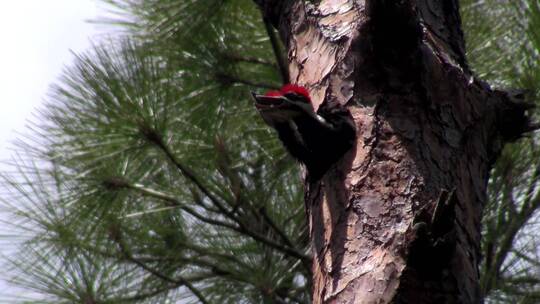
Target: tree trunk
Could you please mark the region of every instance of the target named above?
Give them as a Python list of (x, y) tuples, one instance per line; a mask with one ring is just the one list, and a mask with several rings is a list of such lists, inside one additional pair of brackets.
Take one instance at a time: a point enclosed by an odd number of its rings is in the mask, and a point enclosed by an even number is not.
[(467, 66), (457, 0), (436, 1), (424, 0), (370, 0), (272, 1), (258, 1), (265, 15), (278, 28), (287, 48), (291, 81), (307, 87), (316, 106), (329, 101), (337, 101), (349, 109), (356, 123), (357, 133), (356, 146), (328, 171), (322, 179), (305, 185), (305, 197), (314, 257), (313, 272), (313, 303), (479, 303), (483, 300), (479, 289), (480, 233), (482, 209), (486, 199), (486, 186), (490, 168), (504, 142), (517, 138), (528, 126), (524, 106), (517, 103), (505, 92), (493, 90), (485, 83), (475, 78)]

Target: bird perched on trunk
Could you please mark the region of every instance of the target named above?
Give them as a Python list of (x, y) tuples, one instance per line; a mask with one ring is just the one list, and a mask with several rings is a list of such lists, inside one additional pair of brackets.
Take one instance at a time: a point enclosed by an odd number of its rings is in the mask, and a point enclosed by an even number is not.
[(263, 95), (252, 93), (255, 100), (255, 106), (266, 123), (277, 131), (279, 138), (291, 155), (306, 166), (309, 180), (319, 180), (323, 174), (353, 146), (356, 132), (353, 120), (347, 108), (336, 102), (324, 102), (319, 108), (317, 112), (315, 112), (308, 90), (302, 86), (287, 84), (278, 91), (270, 91)]

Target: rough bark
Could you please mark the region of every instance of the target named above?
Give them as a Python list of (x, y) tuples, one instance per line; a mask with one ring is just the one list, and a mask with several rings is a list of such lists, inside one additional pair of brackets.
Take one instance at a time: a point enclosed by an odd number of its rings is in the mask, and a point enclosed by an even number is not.
[(490, 167), (505, 141), (516, 139), (527, 129), (526, 106), (517, 103), (504, 92), (491, 89), (489, 85), (475, 78), (467, 66), (457, 1), (403, 0), (347, 0), (295, 1), (259, 0), (259, 4), (265, 15), (279, 30), (288, 50), (289, 72), (292, 82), (308, 87), (315, 105), (335, 100), (348, 108), (354, 118), (357, 130), (357, 145), (327, 172), (320, 181), (305, 183), (305, 197), (314, 257), (313, 272), (313, 303), (477, 303), (483, 301), (479, 287), (480, 237), (480, 223)]

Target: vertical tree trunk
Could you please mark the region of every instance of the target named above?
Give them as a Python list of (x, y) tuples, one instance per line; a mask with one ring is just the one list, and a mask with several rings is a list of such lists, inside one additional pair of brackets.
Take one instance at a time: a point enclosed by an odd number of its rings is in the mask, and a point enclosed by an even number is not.
[(279, 30), (287, 46), (291, 81), (308, 87), (316, 105), (332, 100), (347, 106), (354, 118), (357, 129), (357, 145), (317, 182), (306, 183), (305, 196), (314, 256), (313, 275), (313, 303), (481, 303), (478, 272), (481, 216), (486, 197), (486, 186), (490, 167), (504, 142), (519, 136), (527, 126), (523, 107), (516, 103), (504, 92), (492, 90), (488, 85), (472, 76), (466, 62), (457, 0), (434, 1), (426, 0), (370, 0), (273, 1), (259, 1), (265, 14)]

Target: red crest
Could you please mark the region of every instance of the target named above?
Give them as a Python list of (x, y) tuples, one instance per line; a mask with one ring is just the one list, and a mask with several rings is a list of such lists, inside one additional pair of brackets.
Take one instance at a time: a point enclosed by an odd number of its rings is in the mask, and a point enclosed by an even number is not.
[(308, 90), (304, 87), (298, 85), (290, 84), (285, 84), (281, 89), (281, 94), (286, 95), (284, 94), (291, 93), (291, 92), (294, 93), (301, 95), (306, 98), (310, 103), (311, 101)]
[(280, 91), (274, 90), (270, 91), (269, 91), (264, 94), (264, 96), (270, 97), (281, 96), (283, 95)]

